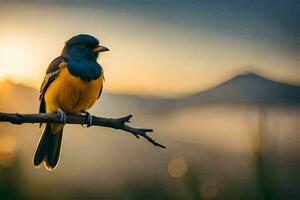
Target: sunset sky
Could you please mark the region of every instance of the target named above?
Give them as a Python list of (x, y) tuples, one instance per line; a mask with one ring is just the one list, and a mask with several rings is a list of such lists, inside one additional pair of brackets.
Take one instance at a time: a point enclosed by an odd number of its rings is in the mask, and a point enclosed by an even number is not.
[(300, 84), (300, 13), (300, 1), (271, 1), (267, 0), (259, 1), (219, 1), (202, 1), (140, 0), (90, 1), (86, 3), (71, 0), (62, 2), (58, 1), (0, 1), (0, 79), (10, 79), (38, 88), (43, 78), (46, 69), (51, 60), (59, 55), (66, 40), (72, 36), (81, 33), (91, 34), (100, 39), (100, 43), (110, 48), (111, 51), (102, 55), (99, 60), (104, 69), (106, 79), (105, 90), (111, 92), (168, 96), (187, 94), (208, 88), (235, 74), (245, 71), (256, 71), (270, 78)]

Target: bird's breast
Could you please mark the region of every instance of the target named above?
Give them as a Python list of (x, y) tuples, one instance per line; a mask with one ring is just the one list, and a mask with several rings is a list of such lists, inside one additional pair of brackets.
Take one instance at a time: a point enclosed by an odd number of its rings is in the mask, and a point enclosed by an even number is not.
[(46, 107), (47, 112), (56, 112), (57, 109), (60, 108), (64, 111), (70, 113), (79, 113), (83, 110), (87, 110), (94, 104), (97, 99), (99, 92), (103, 86), (104, 77), (101, 75), (97, 79), (89, 81), (84, 81), (79, 77), (72, 75), (67, 67), (63, 67), (58, 76), (50, 85), (47, 90), (45, 95)]

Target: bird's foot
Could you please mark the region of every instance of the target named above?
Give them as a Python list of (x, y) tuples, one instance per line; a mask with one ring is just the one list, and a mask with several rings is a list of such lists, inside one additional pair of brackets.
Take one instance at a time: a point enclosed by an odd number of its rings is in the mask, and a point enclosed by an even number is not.
[(83, 127), (87, 127), (87, 128), (91, 126), (92, 126), (93, 119), (92, 115), (88, 112), (87, 111), (83, 111), (81, 112), (85, 114), (85, 118), (86, 126), (82, 125)]
[(60, 118), (60, 122), (63, 124), (67, 123), (66, 122), (66, 114), (63, 110), (59, 108), (57, 111), (57, 114)]

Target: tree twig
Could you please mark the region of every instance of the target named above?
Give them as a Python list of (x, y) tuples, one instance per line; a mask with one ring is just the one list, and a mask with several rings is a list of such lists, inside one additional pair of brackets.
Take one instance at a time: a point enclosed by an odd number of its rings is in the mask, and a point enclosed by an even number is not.
[[(132, 114), (124, 117), (118, 118), (107, 118), (92, 116), (92, 126), (99, 126), (108, 127), (125, 131), (133, 134), (136, 138), (143, 137), (147, 140), (154, 145), (162, 148), (166, 148), (165, 146), (160, 144), (146, 134), (154, 131), (151, 129), (139, 128), (135, 128), (127, 125), (132, 117)], [(60, 116), (54, 113), (47, 113), (29, 114), (7, 113), (0, 113), (0, 122), (9, 122), (13, 124), (34, 123), (60, 123)], [(68, 114), (66, 118), (66, 124), (82, 124), (80, 125), (86, 124), (86, 119), (84, 115), (76, 115)]]

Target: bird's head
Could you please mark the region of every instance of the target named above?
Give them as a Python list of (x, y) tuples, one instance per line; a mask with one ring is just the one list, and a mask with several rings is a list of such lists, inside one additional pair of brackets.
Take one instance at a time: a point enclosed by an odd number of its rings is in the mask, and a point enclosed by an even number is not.
[(98, 57), (100, 52), (110, 51), (109, 50), (109, 49), (103, 46), (99, 45), (99, 41), (94, 37), (90, 35), (85, 34), (81, 34), (73, 37), (67, 41), (66, 40), (65, 46), (62, 52), (63, 57), (64, 56), (68, 56), (74, 59), (81, 60), (79, 59), (96, 60)]

